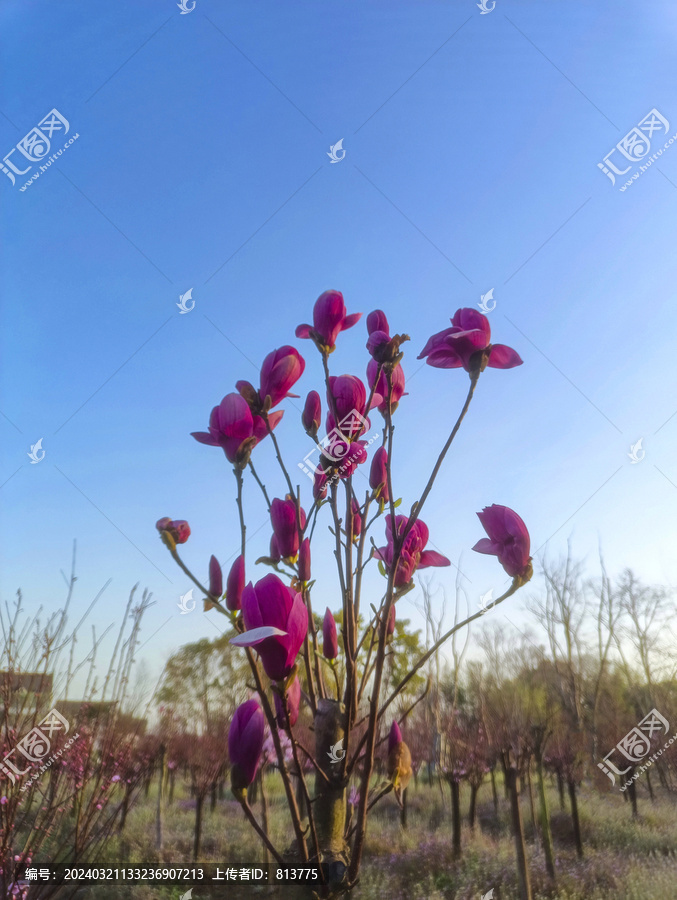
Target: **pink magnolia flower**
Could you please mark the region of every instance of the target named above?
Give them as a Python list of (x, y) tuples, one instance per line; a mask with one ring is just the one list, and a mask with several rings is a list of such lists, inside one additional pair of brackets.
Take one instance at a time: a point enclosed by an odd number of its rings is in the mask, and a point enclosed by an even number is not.
[(306, 582), (310, 580), (311, 576), (311, 557), (310, 540), (309, 538), (305, 538), (300, 547), (298, 562), (298, 575), (300, 580)]
[[(293, 727), (296, 723), (299, 714), (301, 694), (301, 685), (297, 675), (286, 692), (287, 703), (289, 708), (289, 713), (290, 725)], [(277, 721), (280, 728), (286, 728), (286, 718), (282, 700), (277, 692), (273, 692)]]
[(326, 352), (332, 352), (335, 347), (336, 338), (340, 332), (354, 326), (361, 317), (361, 313), (346, 315), (346, 309), (342, 293), (334, 290), (324, 292), (316, 301), (313, 311), (313, 325), (303, 324), (298, 326), (295, 331), (296, 337), (313, 339), (318, 346)]
[(260, 378), (260, 388), (258, 393), (250, 382), (241, 380), (236, 383), (236, 388), (255, 414), (262, 409), (267, 396), (271, 398), (270, 407), (274, 407), (287, 397), (299, 397), (289, 391), (301, 376), (305, 368), (305, 361), (294, 347), (286, 345), (281, 348), (274, 350), (266, 356), (261, 369)]
[(264, 733), (264, 715), (257, 699), (252, 699), (240, 705), (235, 712), (230, 727), (228, 737), (228, 747), (231, 766), (231, 783), (234, 790), (243, 789), (251, 785), (255, 778), (263, 745)]
[(389, 494), (387, 480), (387, 471), (388, 455), (385, 447), (380, 447), (374, 455), (370, 470), (369, 484), (373, 491), (377, 492), (378, 498), (383, 500), (385, 504), (389, 502)]
[(302, 424), (307, 434), (314, 439), (316, 436), (321, 424), (321, 400), (317, 391), (313, 390), (308, 393), (302, 415)]
[(245, 572), (244, 557), (241, 555), (236, 558), (232, 565), (226, 581), (226, 606), (231, 612), (235, 612), (241, 608), (241, 599), (245, 581)]
[[(284, 558), (295, 558), (299, 551), (299, 533), (297, 525), (296, 503), (288, 496), (284, 501), (277, 498), (272, 501), (270, 512), (272, 526), (279, 554)], [(302, 507), (299, 511), (301, 529), (305, 527), (306, 516)]]
[[(392, 391), (391, 410), (395, 410), (402, 396), (406, 395), (405, 388), (405, 378), (403, 368), (399, 363), (392, 369)], [(386, 413), (388, 406), (388, 386), (386, 372), (382, 368), (376, 384), (373, 401), (373, 405), (377, 407), (382, 413)], [(367, 372), (367, 380), (370, 390), (376, 380), (379, 368), (377, 361), (373, 359), (368, 363)]]
[(327, 484), (328, 478), (326, 473), (319, 468), (315, 472), (313, 487), (313, 498), (320, 501), (325, 499), (327, 494)]
[[(253, 415), (246, 400), (239, 393), (231, 393), (224, 397), (220, 405), (213, 408), (210, 416), (209, 431), (191, 433), (194, 438), (201, 443), (213, 446), (220, 446), (231, 463), (235, 463), (248, 447), (249, 451), (268, 434), (265, 421), (258, 415)], [(268, 415), (271, 430), (275, 428), (283, 414), (282, 410)]]
[(522, 360), (513, 348), (500, 344), (490, 344), (491, 329), (487, 317), (472, 308), (460, 308), (451, 319), (452, 327), (431, 336), (418, 359), (426, 358), (427, 365), (439, 368), (452, 368), (463, 367), (466, 371), (470, 371), (470, 363), (474, 354), (490, 348), (488, 366), (502, 369), (511, 368), (522, 364)]
[(191, 533), (189, 525), (186, 520), (172, 520), (168, 517), (164, 517), (157, 521), (156, 526), (157, 530), (161, 533), (164, 531), (168, 532), (177, 544), (185, 543), (188, 539)]
[(297, 655), (306, 635), (308, 627), (308, 611), (301, 595), (285, 585), (277, 575), (271, 573), (258, 581), (255, 586), (250, 582), (245, 588), (242, 595), (242, 612), (246, 631), (230, 640), (235, 646), (255, 646), (260, 656), (267, 675), (274, 681), (284, 680), (291, 672)]
[[(451, 564), (449, 559), (437, 552), (424, 550), (429, 538), (429, 531), (425, 523), (417, 519), (405, 540), (395, 574), (394, 581), (395, 588), (410, 582), (417, 569), (432, 566), (447, 566)], [(386, 516), (386, 533), (387, 545), (375, 551), (375, 557), (382, 560), (388, 568), (392, 567), (394, 556), (394, 545), (392, 532), (391, 517)], [(395, 520), (397, 536), (401, 536), (408, 523), (408, 518), (404, 516), (397, 516)]]
[(323, 621), (323, 655), (328, 659), (335, 659), (338, 655), (338, 640), (336, 624), (335, 620), (329, 608), (327, 606)]
[(209, 568), (209, 593), (214, 597), (220, 599), (223, 592), (223, 579), (221, 567), (214, 555), (212, 555), (210, 559)]
[[(329, 433), (337, 426), (345, 437), (352, 439), (360, 436), (369, 424), (368, 420), (363, 419), (366, 413), (365, 407), (367, 398), (365, 385), (357, 376), (348, 375), (330, 376), (327, 394), (328, 408), (326, 429)], [(338, 423), (334, 417), (333, 410), (335, 407)]]
[(390, 729), (388, 741), (388, 754), (390, 755), (395, 747), (403, 742), (402, 734), (399, 726), (397, 722), (393, 721)]
[(351, 501), (352, 523), (352, 532), (351, 536), (354, 541), (360, 534), (362, 529), (362, 517), (360, 513), (360, 505), (354, 497)]
[(265, 400), (266, 396), (271, 396), (272, 406), (276, 406), (283, 398), (299, 396), (289, 392), (291, 388), (299, 379), (305, 368), (305, 360), (294, 347), (285, 345), (281, 348), (273, 351), (265, 358), (262, 366), (260, 378), (260, 394), (261, 400)]
[(530, 566), (530, 536), (525, 524), (518, 514), (506, 506), (494, 504), (477, 513), (479, 519), (489, 538), (480, 539), (472, 549), (483, 554), (495, 555), (507, 573), (512, 577), (526, 575)]
[(368, 315), (367, 320), (367, 329), (369, 334), (369, 338), (366, 347), (372, 357), (378, 349), (390, 341), (389, 323), (384, 312), (380, 310), (375, 310)]
[(367, 328), (369, 335), (379, 332), (384, 333), (388, 341), (390, 338), (389, 324), (385, 313), (381, 310), (374, 310), (367, 316)]

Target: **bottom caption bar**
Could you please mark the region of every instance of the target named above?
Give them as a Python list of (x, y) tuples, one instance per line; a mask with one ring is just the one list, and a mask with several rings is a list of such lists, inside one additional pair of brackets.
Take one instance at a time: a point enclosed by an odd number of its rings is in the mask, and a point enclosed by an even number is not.
[(230, 866), (225, 863), (185, 866), (173, 865), (105, 866), (72, 866), (64, 865), (20, 867), (15, 874), (16, 883), (91, 884), (107, 883), (130, 884), (171, 884), (225, 882), (243, 882), (260, 885), (269, 884), (320, 884), (320, 869), (310, 866), (283, 867), (275, 865)]

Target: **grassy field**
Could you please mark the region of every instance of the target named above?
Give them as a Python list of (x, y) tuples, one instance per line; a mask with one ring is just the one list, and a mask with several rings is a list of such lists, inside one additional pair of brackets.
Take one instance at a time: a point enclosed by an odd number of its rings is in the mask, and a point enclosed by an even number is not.
[[(361, 881), (352, 896), (357, 900), (453, 900), (478, 900), (493, 888), (493, 900), (514, 900), (518, 897), (512, 837), (509, 830), (508, 807), (499, 784), (499, 815), (495, 816), (489, 783), (483, 786), (479, 794), (478, 823), (474, 834), (464, 824), (462, 860), (452, 860), (449, 792), (421, 779), (409, 788), (407, 830), (401, 828), (399, 811), (391, 797), (385, 798), (371, 820)], [(569, 812), (560, 810), (557, 792), (551, 788), (549, 800), (557, 864), (556, 885), (552, 885), (546, 873), (543, 854), (534, 838), (528, 797), (524, 791), (522, 808), (528, 847), (534, 900), (674, 900), (677, 896), (677, 804), (670, 798), (657, 799), (654, 804), (641, 795), (638, 820), (632, 821), (629, 806), (617, 791), (602, 795), (582, 787), (579, 806), (585, 850), (583, 861), (576, 858)], [(164, 809), (163, 851), (155, 850), (155, 789), (131, 811), (124, 834), (106, 847), (107, 862), (190, 864), (192, 849), (195, 801), (178, 785), (173, 804)], [(235, 867), (263, 862), (263, 853), (240, 808), (227, 791), (226, 799), (218, 801), (213, 813), (205, 801), (201, 860)], [(82, 888), (77, 900), (125, 898), (144, 900), (157, 897), (178, 900), (191, 885), (179, 887)], [(218, 884), (194, 886), (193, 898), (277, 896), (293, 900), (304, 895), (295, 888), (275, 888)], [(290, 843), (290, 826), (275, 774), (268, 777), (270, 827), (273, 843), (282, 849)], [(467, 811), (468, 791), (462, 791), (462, 809)]]

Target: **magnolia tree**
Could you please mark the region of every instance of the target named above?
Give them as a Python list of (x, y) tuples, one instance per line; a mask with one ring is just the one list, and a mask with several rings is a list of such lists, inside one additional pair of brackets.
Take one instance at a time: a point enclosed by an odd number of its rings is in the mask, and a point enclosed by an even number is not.
[[(394, 417), (405, 388), (402, 346), (410, 337), (391, 333), (386, 315), (378, 309), (367, 316), (367, 385), (356, 375), (331, 375), (329, 362), (340, 334), (356, 325), (362, 314), (347, 315), (342, 293), (327, 290), (315, 303), (312, 324), (299, 325), (295, 336), (312, 342), (322, 362), (326, 403), (325, 437), (318, 441), (323, 415), (320, 392), (307, 393), (300, 424), (319, 451), (309, 512), (286, 464), (275, 432), (284, 411), (277, 409), (303, 374), (306, 363), (296, 348), (287, 345), (271, 352), (262, 363), (259, 389), (244, 380), (211, 411), (208, 431), (192, 434), (202, 444), (221, 448), (233, 469), (241, 534), (241, 553), (230, 569), (224, 589), (222, 570), (214, 555), (209, 562), (209, 587), (204, 587), (180, 557), (176, 546), (186, 542), (191, 532), (187, 522), (163, 517), (156, 525), (174, 560), (204, 593), (204, 610), (215, 609), (229, 618), (235, 633), (230, 642), (246, 654), (256, 694), (237, 709), (228, 734), (232, 789), (255, 830), (278, 863), (303, 861), (319, 868), (324, 895), (355, 886), (359, 876), (370, 809), (392, 789), (399, 796), (411, 774), (411, 757), (392, 712), (399, 708), (401, 723), (409, 710), (392, 704), (409, 688), (423, 666), (455, 632), (483, 613), (478, 611), (446, 632), (393, 684), (386, 674), (395, 625), (395, 605), (413, 586), (413, 576), (419, 568), (451, 565), (447, 557), (426, 548), (430, 532), (421, 517), (446, 455), (468, 411), (479, 380), (486, 368), (508, 369), (523, 363), (513, 348), (491, 343), (489, 319), (473, 309), (458, 309), (447, 328), (429, 338), (419, 357), (435, 368), (464, 370), (469, 378), (468, 394), (420, 495), (404, 516), (395, 512), (404, 491), (395, 486), (391, 466), (394, 450)], [(474, 551), (495, 555), (513, 581), (508, 590), (492, 604), (496, 606), (532, 578), (529, 534), (521, 518), (508, 507), (493, 504), (477, 514), (487, 536), (474, 543)], [(247, 791), (255, 778), (267, 732), (274, 745), (295, 838), (290, 848), (275, 847), (248, 804)], [(319, 516), (328, 518), (337, 578), (334, 596), (335, 615), (325, 612), (321, 637), (313, 616), (312, 538)], [(246, 547), (243, 496), (246, 474), (269, 509), (272, 533), (269, 556), (256, 561), (275, 570), (255, 581), (252, 562), (244, 560)], [(283, 496), (273, 498), (255, 470), (254, 459), (266, 438), (279, 462)], [(372, 409), (384, 416), (382, 442), (369, 459), (367, 437)], [(388, 740), (388, 782), (371, 783), (378, 746)], [(315, 745), (310, 748), (295, 732), (302, 703), (312, 717)], [(377, 565), (384, 582), (381, 589), (367, 598), (362, 597), (365, 569)], [(361, 495), (356, 470), (369, 464), (369, 490)], [(301, 804), (292, 783), (292, 770), (301, 780)], [(313, 569), (326, 571), (328, 560), (313, 560)], [(371, 535), (377, 529), (386, 535), (380, 547)]]

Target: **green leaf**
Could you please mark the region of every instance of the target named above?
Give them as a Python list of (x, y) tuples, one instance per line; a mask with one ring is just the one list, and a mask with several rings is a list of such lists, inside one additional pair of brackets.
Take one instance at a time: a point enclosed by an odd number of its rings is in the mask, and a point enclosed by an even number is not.
[(383, 561), (379, 559), (378, 562), (378, 568), (381, 575), (385, 577), (387, 573), (384, 565)]
[(393, 504), (394, 509), (395, 508), (397, 508), (401, 505), (402, 501), (402, 498), (398, 498)]

